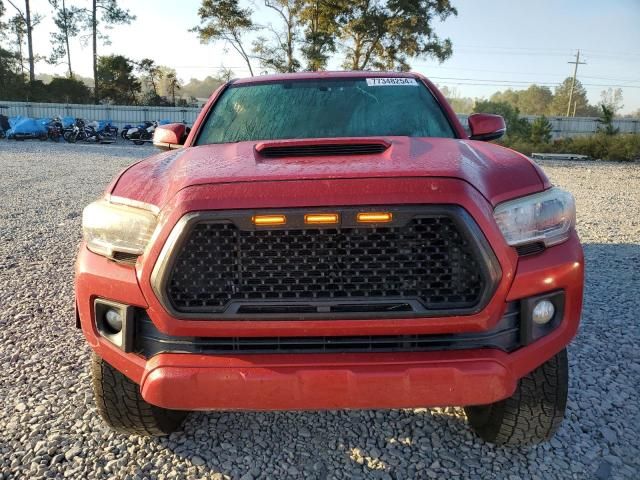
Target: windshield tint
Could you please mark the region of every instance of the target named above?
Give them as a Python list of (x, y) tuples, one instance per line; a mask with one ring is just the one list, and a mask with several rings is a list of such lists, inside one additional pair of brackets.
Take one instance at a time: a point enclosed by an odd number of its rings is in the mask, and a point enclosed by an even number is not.
[(388, 84), (376, 79), (359, 78), (355, 79), (300, 80), (261, 84), (231, 85), (216, 102), (197, 140), (196, 145), (249, 141), (281, 139), (387, 136), (433, 137), (455, 138), (455, 135), (442, 110), (426, 86), (412, 78), (392, 79), (401, 81), (405, 84)]

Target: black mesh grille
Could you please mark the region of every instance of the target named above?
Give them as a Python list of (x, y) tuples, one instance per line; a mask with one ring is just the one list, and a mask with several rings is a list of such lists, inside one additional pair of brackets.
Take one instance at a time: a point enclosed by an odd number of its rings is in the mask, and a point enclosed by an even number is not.
[(166, 288), (171, 303), (178, 312), (223, 312), (230, 304), (240, 302), (262, 305), (267, 309), (277, 305), (282, 309), (310, 302), (313, 308), (324, 301), (333, 305), (324, 312), (336, 312), (343, 308), (361, 308), (370, 312), (379, 304), (381, 312), (394, 310), (394, 299), (399, 310), (406, 310), (408, 304), (405, 299), (415, 300), (427, 310), (465, 309), (476, 306), (484, 293), (487, 281), (482, 272), (480, 261), (458, 223), (447, 215), (414, 218), (404, 226), (321, 229), (243, 231), (231, 223), (201, 222), (191, 229), (169, 272)]

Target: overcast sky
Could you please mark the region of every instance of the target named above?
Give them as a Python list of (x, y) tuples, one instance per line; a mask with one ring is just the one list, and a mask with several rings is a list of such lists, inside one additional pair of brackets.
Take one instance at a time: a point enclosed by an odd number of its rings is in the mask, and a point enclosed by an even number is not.
[[(586, 64), (579, 67), (578, 78), (586, 86), (591, 103), (599, 102), (601, 91), (609, 87), (622, 87), (624, 98), (624, 113), (640, 109), (640, 0), (541, 0), (531, 1), (499, 0), (453, 0), (460, 14), (435, 26), (439, 36), (452, 38), (454, 55), (442, 64), (431, 60), (412, 61), (413, 69), (430, 77), (438, 84), (456, 88), (461, 96), (486, 97), (498, 89), (525, 87), (531, 83), (553, 86), (572, 74), (573, 66), (569, 64), (578, 48)], [(183, 81), (215, 74), (222, 66), (233, 69), (237, 76), (247, 76), (248, 71), (241, 58), (231, 50), (226, 51), (222, 43), (202, 45), (188, 29), (198, 23), (197, 12), (200, 0), (120, 0), (120, 4), (131, 10), (138, 17), (134, 24), (111, 29), (112, 45), (99, 47), (99, 54), (122, 54), (138, 60), (147, 56), (162, 65), (174, 67)], [(50, 49), (49, 33), (53, 27), (49, 5), (46, 0), (31, 0), (32, 9), (48, 17), (33, 30), (36, 54), (47, 55)], [(91, 77), (91, 49), (76, 42), (72, 46), (72, 59), (76, 73)], [(260, 1), (251, 3), (241, 0), (244, 5), (252, 7), (256, 12), (254, 20), (264, 23), (278, 20), (266, 10)], [(65, 66), (55, 68), (43, 62), (37, 65), (37, 73), (64, 73)], [(341, 61), (337, 59), (330, 66), (338, 69)], [(254, 71), (260, 71), (256, 61)]]

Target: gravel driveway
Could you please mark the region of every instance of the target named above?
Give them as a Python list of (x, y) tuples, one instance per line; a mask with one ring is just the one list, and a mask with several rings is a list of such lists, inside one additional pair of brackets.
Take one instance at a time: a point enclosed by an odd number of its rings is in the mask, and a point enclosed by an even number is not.
[(640, 478), (640, 166), (605, 163), (543, 164), (553, 181), (576, 194), (579, 214), (579, 228), (587, 256), (587, 283), (583, 323), (578, 337), (569, 348), (571, 380), (567, 417), (557, 436), (548, 444), (526, 449), (499, 448), (479, 441), (468, 430), (461, 408), (308, 413), (219, 413), (191, 415), (183, 433), (160, 439), (129, 437), (113, 433), (99, 420), (93, 402), (88, 373), (89, 347), (74, 326), (72, 287), (73, 262), (80, 235), (81, 209), (101, 192), (112, 176), (135, 159), (154, 152), (148, 147), (102, 146), (0, 141), (0, 469), (0, 478), (246, 478), (372, 478), (395, 479), (434, 478), (577, 478)]

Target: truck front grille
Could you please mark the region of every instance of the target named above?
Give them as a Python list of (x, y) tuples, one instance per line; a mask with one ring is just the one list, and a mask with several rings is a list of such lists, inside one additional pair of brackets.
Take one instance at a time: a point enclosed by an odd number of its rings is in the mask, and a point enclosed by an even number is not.
[[(295, 316), (404, 315), (471, 312), (479, 307), (494, 287), (495, 271), (490, 250), (477, 226), (462, 209), (452, 207), (434, 212), (427, 210), (400, 212), (399, 221), (389, 225), (352, 225), (347, 221), (335, 228), (314, 228), (295, 224), (296, 212), (287, 214), (295, 223), (287, 228), (256, 229), (247, 227), (245, 222), (234, 222), (235, 215), (204, 216), (189, 223), (168, 264), (162, 288), (175, 312), (191, 314), (212, 314), (249, 317), (274, 315), (280, 317)], [(348, 218), (351, 212), (341, 212), (341, 218)]]

